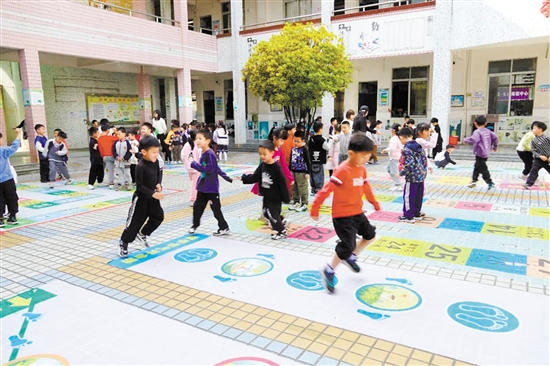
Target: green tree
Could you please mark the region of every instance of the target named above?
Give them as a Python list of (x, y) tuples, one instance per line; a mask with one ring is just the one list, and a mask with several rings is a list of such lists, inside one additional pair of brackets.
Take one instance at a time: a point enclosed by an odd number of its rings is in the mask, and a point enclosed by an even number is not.
[(255, 47), (254, 51), (248, 60), (243, 71), (243, 80), (248, 80), (248, 88), (252, 93), (271, 105), (283, 105), (286, 120), (295, 123), (303, 117), (307, 123), (307, 131), (311, 128), (317, 107), (322, 106), (322, 97), (327, 92), (335, 96), (336, 92), (343, 90), (352, 80), (353, 67), (346, 54), (342, 39), (322, 26), (315, 26), (311, 23), (306, 24), (296, 23), (287, 23), (280, 33), (272, 36), (268, 41), (262, 41)]

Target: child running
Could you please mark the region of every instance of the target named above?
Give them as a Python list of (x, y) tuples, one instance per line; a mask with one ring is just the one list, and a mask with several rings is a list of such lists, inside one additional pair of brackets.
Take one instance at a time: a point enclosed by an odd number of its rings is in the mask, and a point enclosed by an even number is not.
[(421, 210), (423, 202), (424, 192), (424, 182), (427, 175), (427, 156), (421, 145), (417, 141), (413, 140), (414, 132), (409, 128), (402, 128), (398, 134), (401, 141), (404, 146), (400, 163), (400, 175), (405, 177), (406, 182), (403, 192), (403, 215), (398, 217), (398, 221), (406, 223), (413, 223), (422, 219), (425, 215)]
[(491, 149), (496, 153), (499, 142), (497, 135), (493, 132), (485, 127), (487, 123), (487, 120), (485, 116), (480, 116), (475, 119), (475, 124), (477, 128), (473, 133), (471, 137), (466, 138), (464, 141), (465, 144), (474, 144), (473, 151), (475, 155), (475, 163), (472, 178), (472, 182), (467, 186), (472, 189), (476, 186), (480, 173), (483, 179), (488, 185), (488, 190), (494, 189), (495, 185), (492, 180), (487, 165), (487, 160), (490, 154)]
[(266, 140), (261, 143), (259, 149), (259, 154), (262, 161), (253, 174), (244, 175), (237, 178), (242, 180), (243, 184), (249, 184), (258, 183), (260, 194), (263, 198), (262, 207), (262, 216), (268, 219), (273, 229), (278, 232), (271, 235), (272, 240), (278, 240), (286, 238), (288, 235), (285, 229), (285, 222), (281, 215), (283, 201), (286, 203), (290, 202), (290, 197), (283, 171), (279, 164), (275, 161), (274, 156), (275, 145), (272, 141)]
[(518, 155), (524, 164), (524, 168), (519, 178), (526, 181), (531, 170), (533, 163), (533, 155), (531, 149), (531, 145), (532, 141), (535, 137), (532, 131), (535, 121), (531, 125), (531, 130), (524, 135), (520, 141), (516, 149)]
[(191, 161), (200, 161), (201, 149), (195, 144), (195, 140), (198, 132), (194, 129), (190, 129), (188, 133), (188, 138), (186, 143), (183, 148), (181, 156), (182, 161), (185, 163), (185, 167), (187, 170), (189, 178), (191, 181), (190, 206), (193, 207), (195, 202), (197, 198), (197, 183), (199, 178), (201, 174), (196, 170), (191, 167)]
[[(334, 280), (335, 270), (342, 261), (355, 272), (360, 272), (360, 268), (357, 263), (357, 255), (375, 240), (376, 232), (375, 227), (371, 225), (363, 211), (363, 195), (373, 206), (377, 212), (381, 209), (373, 194), (370, 185), (367, 180), (367, 172), (365, 166), (373, 150), (372, 141), (364, 134), (354, 134), (349, 141), (348, 159), (335, 170), (329, 181), (317, 195), (312, 206), (311, 215), (314, 220), (318, 220), (320, 207), (330, 194), (334, 193), (332, 205), (332, 215), (334, 228), (340, 240), (336, 247), (331, 264), (327, 264), (321, 273), (324, 278), (326, 288), (330, 294), (334, 292)], [(363, 237), (357, 245), (357, 234)]]
[(142, 157), (136, 168), (136, 191), (134, 192), (125, 229), (119, 242), (119, 256), (125, 259), (128, 255), (128, 244), (136, 240), (146, 247), (150, 247), (147, 238), (160, 226), (164, 219), (164, 213), (159, 201), (165, 197), (162, 191), (162, 179), (161, 172), (157, 158), (159, 154), (160, 146), (159, 140), (152, 136), (146, 136), (141, 138), (139, 147)]
[(534, 158), (532, 167), (524, 187), (526, 189), (530, 189), (535, 183), (541, 169), (545, 169), (550, 174), (550, 137), (543, 135), (547, 128), (546, 124), (542, 122), (536, 121), (532, 125), (532, 131), (535, 136), (531, 144), (531, 149)]
[(90, 139), (89, 142), (90, 164), (91, 163), (88, 180), (88, 189), (93, 190), (95, 189), (94, 185), (97, 180), (98, 185), (99, 184), (103, 183), (104, 175), (103, 159), (102, 159), (98, 149), (98, 144), (99, 130), (95, 127), (91, 127), (89, 130)]
[(227, 181), (231, 183), (233, 180), (218, 167), (216, 155), (210, 147), (212, 136), (208, 130), (198, 131), (195, 141), (195, 143), (201, 150), (200, 164), (191, 157), (187, 158), (191, 163), (191, 167), (201, 173), (201, 175), (197, 183), (197, 199), (193, 206), (193, 222), (192, 226), (189, 230), (189, 234), (194, 234), (196, 230), (200, 225), (200, 221), (208, 202), (218, 223), (218, 230), (212, 234), (216, 236), (230, 235), (230, 230), (221, 210), (221, 204), (219, 196), (219, 185), (218, 174)]
[(53, 139), (49, 140), (47, 144), (47, 154), (49, 162), (49, 170), (50, 188), (53, 189), (56, 178), (56, 172), (59, 172), (60, 175), (66, 179), (65, 185), (69, 185), (73, 182), (68, 171), (67, 164), (68, 158), (67, 154), (68, 150), (64, 141), (67, 137), (66, 133), (62, 131), (58, 131), (57, 136)]
[[(12, 225), (16, 225), (17, 223), (16, 215), (18, 212), (18, 198), (14, 176), (11, 170), (11, 165), (8, 158), (13, 155), (19, 148), (21, 143), (22, 131), (21, 127), (16, 129), (17, 136), (10, 146), (1, 146), (0, 147), (0, 227), (5, 227), (4, 216), (3, 217), (7, 205), (8, 213), (7, 224)], [(0, 145), (1, 145), (3, 136), (0, 132)]]
[(401, 180), (399, 172), (399, 163), (401, 158), (403, 147), (404, 147), (398, 135), (401, 125), (397, 123), (392, 126), (391, 130), (392, 136), (390, 139), (388, 148), (381, 150), (383, 154), (387, 153), (389, 158), (387, 169), (388, 174), (389, 174), (393, 181), (394, 185), (390, 190), (393, 191), (401, 191), (402, 187)]

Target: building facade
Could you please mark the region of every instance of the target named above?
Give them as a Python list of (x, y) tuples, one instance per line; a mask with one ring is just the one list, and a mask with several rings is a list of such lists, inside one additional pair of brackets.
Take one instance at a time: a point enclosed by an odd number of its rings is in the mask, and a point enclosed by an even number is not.
[[(334, 97), (327, 94), (318, 112), (326, 123), (334, 116), (341, 118), (346, 110), (369, 105), (371, 119), (382, 121), (387, 128), (408, 114), (419, 123), (438, 117), (445, 140), (459, 143), (472, 132), (472, 120), (476, 115), (487, 114), (503, 144), (516, 144), (534, 120), (549, 121), (550, 106), (550, 64), (548, 59), (550, 27), (546, 0), (523, 0), (520, 7), (515, 0), (479, 0), (474, 2), (446, 0), (276, 0), (272, 1), (246, 0), (74, 0), (21, 2), (14, 0), (4, 0), (0, 9), (0, 131), (11, 139), (14, 127), (25, 119), (30, 141), (34, 139), (33, 125), (45, 124), (50, 135), (56, 127), (68, 132), (70, 147), (87, 147), (87, 122), (105, 117), (117, 124), (134, 125), (151, 119), (152, 111), (158, 109), (166, 120), (224, 122), (235, 129), (235, 143), (240, 144), (264, 138), (271, 126), (285, 124), (284, 115), (279, 106), (270, 106), (248, 92), (241, 71), (255, 45), (277, 33), (286, 22), (312, 22), (326, 27), (342, 37), (354, 66), (353, 83)], [(34, 146), (29, 145), (31, 156), (35, 157)]]

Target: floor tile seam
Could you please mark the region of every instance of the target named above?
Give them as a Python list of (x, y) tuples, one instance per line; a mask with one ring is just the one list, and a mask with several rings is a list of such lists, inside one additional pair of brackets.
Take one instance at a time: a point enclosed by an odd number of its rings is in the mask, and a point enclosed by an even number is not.
[[(285, 316), (289, 316), (292, 318), (294, 318), (293, 323), (287, 323), (289, 326), (293, 324), (298, 320), (305, 321), (311, 323), (316, 323), (325, 326), (325, 329), (333, 326), (300, 317), (295, 316), (281, 312), (272, 309), (264, 308), (263, 306), (259, 306), (247, 303), (242, 301), (230, 299), (223, 296), (215, 295), (221, 297), (217, 301), (224, 299), (232, 302), (236, 301), (239, 303), (250, 306), (253, 306), (257, 308), (261, 308), (265, 310), (269, 310), (269, 312), (259, 318), (263, 319), (272, 319), (265, 316), (273, 311), (277, 313), (284, 314), (274, 321), (278, 321)], [(106, 286), (96, 282), (85, 279), (79, 276), (75, 276), (63, 270), (63, 268), (59, 268), (58, 272), (65, 273), (72, 277), (78, 278), (87, 282), (91, 282), (101, 286), (106, 287), (113, 291), (123, 292), (129, 296), (132, 296), (150, 302), (152, 301), (147, 300), (142, 297), (140, 297), (131, 294), (124, 291), (120, 291), (110, 286)], [(416, 349), (405, 345), (374, 337), (364, 334), (352, 331), (348, 331), (343, 328), (341, 334), (345, 332), (349, 332), (357, 335), (356, 339), (359, 339), (363, 335), (372, 338), (376, 340), (374, 344), (379, 341), (385, 342), (393, 344), (392, 348), (398, 345), (409, 348)], [(191, 295), (194, 299), (196, 294), (203, 292), (209, 294), (208, 292), (202, 291), (198, 289), (194, 289), (190, 287), (180, 285), (175, 283), (171, 283), (181, 287), (185, 287), (189, 289), (197, 291), (195, 295)], [(306, 351), (307, 351), (307, 346), (305, 349), (300, 347), (293, 346), (302, 350), (298, 355), (296, 359)], [(164, 306), (170, 309), (179, 311), (181, 311), (173, 307), (158, 303), (155, 304)], [(294, 336), (296, 338), (306, 330), (306, 327), (301, 327), (302, 331), (298, 334)], [(291, 342), (286, 344), (286, 348), (282, 349), (280, 355), (289, 346), (291, 346)], [(206, 318), (200, 318), (204, 320), (208, 320), (217, 324), (221, 324), (223, 323), (213, 321)], [(140, 274), (140, 277), (150, 277), (153, 279), (157, 279), (155, 277)], [(241, 330), (237, 328), (231, 327), (237, 331), (243, 332), (247, 330)], [(420, 350), (420, 351), (429, 353), (433, 355), (433, 353), (428, 351)], [(249, 315), (254, 313), (250, 312), (247, 312)], [(195, 314), (189, 314), (193, 316), (198, 316)], [(197, 298), (200, 300), (205, 300), (202, 298)], [(261, 335), (256, 335), (255, 339), (256, 338)], [(243, 321), (242, 317), (239, 321)], [(222, 306), (227, 307), (227, 304)], [(81, 287), (78, 283), (77, 286)], [(64, 281), (66, 279), (60, 279)], [(210, 294), (211, 296), (216, 294)], [(273, 338), (272, 341), (276, 341)], [(340, 329), (337, 327), (333, 327), (335, 328)], [(170, 282), (169, 280), (165, 282)], [(230, 317), (229, 315), (226, 317)], [(294, 342), (294, 338), (292, 339)], [(123, 300), (118, 300), (121, 301)], [(254, 324), (256, 323), (251, 323)], [(263, 337), (266, 338), (268, 337)], [(336, 338), (339, 339), (341, 338)], [(445, 357), (447, 356), (442, 356)]]

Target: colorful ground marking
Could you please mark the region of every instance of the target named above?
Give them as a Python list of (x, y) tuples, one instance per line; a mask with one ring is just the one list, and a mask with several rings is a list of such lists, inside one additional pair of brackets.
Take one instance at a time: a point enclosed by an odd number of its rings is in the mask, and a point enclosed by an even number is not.
[(465, 185), (471, 182), (471, 178), (466, 177), (450, 176), (446, 176), (436, 181), (437, 184), (456, 185)]
[(402, 214), (398, 212), (376, 211), (368, 215), (369, 220), (379, 221), (390, 222), (394, 222), (394, 223), (398, 222), (398, 217)]
[(492, 209), (491, 207), (491, 212), (501, 213), (505, 214), (524, 215), (529, 215), (536, 216), (531, 213), (530, 212), (528, 207), (515, 206), (501, 205), (493, 205)]
[[(309, 291), (320, 291), (325, 290), (325, 288), (321, 274), (318, 270), (310, 270), (304, 271), (295, 272), (289, 275), (286, 279), (287, 284), (292, 287), (300, 290)], [(336, 276), (334, 276), (333, 282), (335, 287), (338, 282)]]
[(430, 244), (426, 242), (409, 239), (393, 238), (385, 237), (381, 237), (373, 243), (366, 248), (371, 251), (376, 251), (405, 256), (413, 256), (420, 247), (425, 244)]
[(550, 279), (550, 260), (545, 258), (531, 257), (531, 255), (528, 259), (527, 270), (527, 275), (532, 277), (536, 277)]
[(531, 216), (537, 216), (549, 218), (550, 216), (550, 208), (538, 207), (531, 207), (529, 210), (529, 212)]
[(39, 303), (47, 300), (56, 296), (53, 294), (43, 290), (36, 288), (38, 289), (33, 289), (7, 299), (0, 301), (0, 319), (11, 314), (27, 308), (33, 303), (35, 305)]
[(527, 275), (527, 256), (525, 255), (501, 252), (479, 249), (473, 249), (469, 258), (466, 264), (467, 266), (492, 270), (509, 273), (523, 275)]
[(491, 211), (491, 209), (493, 205), (492, 204), (484, 203), (477, 203), (463, 202), (461, 201), (457, 203), (457, 205), (453, 208), (462, 209), (466, 209), (478, 211)]
[(473, 232), (481, 232), (484, 225), (484, 222), (465, 220), (450, 218), (445, 218), (439, 226), (439, 228), (454, 230)]
[[(302, 229), (304, 226), (292, 223), (291, 223), (286, 226), (287, 234), (291, 235)], [(266, 225), (262, 222), (263, 225), (258, 229), (254, 230), (259, 233), (270, 235), (275, 232), (273, 229)]]
[(437, 199), (429, 199), (423, 204), (426, 206), (436, 207), (443, 208), (454, 208), (458, 203), (458, 201), (449, 201)]
[(424, 216), (422, 220), (418, 221), (415, 222), (415, 225), (420, 226), (430, 227), (434, 228), (438, 228), (441, 223), (443, 222), (444, 218), (440, 218), (427, 216)]
[(514, 236), (519, 237), (521, 233), (521, 228), (520, 226), (501, 224), (485, 223), (482, 228), (481, 232), (487, 234), (493, 234), (507, 236)]
[(440, 244), (423, 243), (413, 255), (415, 257), (425, 259), (429, 259), (447, 263), (452, 263), (456, 264), (465, 265), (469, 258), (472, 250), (471, 248), (460, 247)]
[(291, 238), (308, 241), (318, 242), (319, 243), (323, 243), (334, 237), (336, 234), (334, 230), (332, 229), (321, 227), (307, 226), (288, 236)]
[[(321, 205), (320, 207), (319, 214), (322, 215), (332, 215), (332, 206), (330, 205)], [(308, 207), (309, 207), (309, 211), (311, 211), (312, 207), (311, 203)]]
[(398, 196), (388, 195), (379, 194), (375, 195), (375, 197), (378, 202), (391, 202), (395, 200)]
[(5, 366), (37, 366), (41, 365), (62, 366), (69, 366), (70, 364), (68, 360), (58, 355), (48, 354), (38, 354), (34, 355), (17, 358), (2, 365)]
[(370, 284), (359, 288), (356, 292), (356, 297), (358, 301), (376, 310), (389, 311), (406, 311), (414, 309), (420, 306), (422, 302), (421, 296), (415, 291), (404, 286), (392, 284)]
[(262, 275), (267, 273), (271, 271), (274, 267), (273, 263), (265, 259), (259, 258), (240, 258), (229, 261), (223, 264), (221, 268), (222, 272), (228, 275), (235, 277), (253, 277)]
[(519, 321), (514, 315), (504, 309), (490, 304), (468, 301), (456, 303), (451, 305), (447, 310), (448, 315), (455, 321), (460, 324), (473, 329), (490, 332), (496, 332), (500, 333), (514, 331), (519, 325)]

